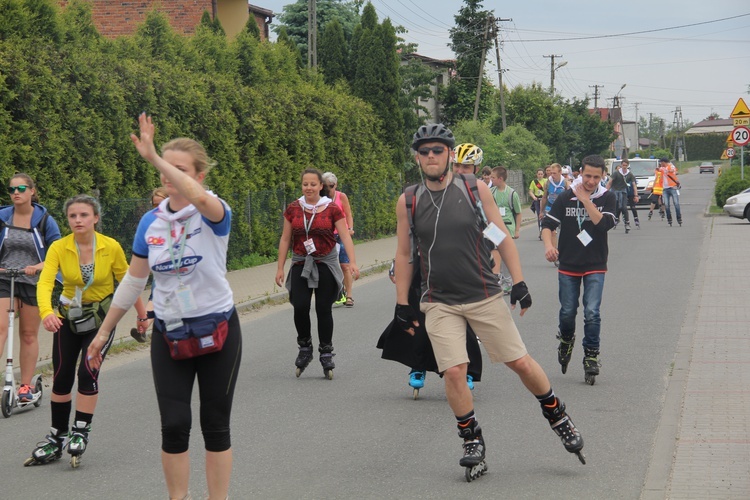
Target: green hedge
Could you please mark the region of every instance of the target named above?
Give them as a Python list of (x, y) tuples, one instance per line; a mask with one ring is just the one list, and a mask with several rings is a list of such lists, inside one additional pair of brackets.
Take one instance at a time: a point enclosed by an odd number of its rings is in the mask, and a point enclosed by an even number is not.
[(73, 0), (62, 12), (54, 0), (0, 0), (3, 12), (0, 16), (0, 178), (7, 179), (17, 171), (27, 172), (37, 181), (41, 203), (58, 208), (65, 199), (81, 192), (98, 195), (105, 210), (105, 227), (117, 232), (125, 219), (143, 211), (141, 200), (160, 182), (156, 170), (139, 157), (128, 135), (136, 130), (138, 113), (145, 111), (153, 116), (157, 127), (157, 144), (182, 135), (201, 141), (217, 164), (207, 177), (206, 185), (232, 205), (235, 217), (228, 258), (237, 259), (250, 253), (275, 255), (284, 204), (300, 195), (299, 174), (307, 166), (332, 171), (351, 189), (353, 206), (363, 211), (356, 222), (358, 235), (373, 235), (395, 231), (394, 203), (401, 167), (392, 165), (392, 152), (379, 137), (380, 126), (370, 105), (324, 83), (319, 76), (298, 70), (295, 55), (283, 44), (261, 42), (248, 31), (230, 41), (210, 23), (201, 24), (192, 38), (177, 35), (160, 12), (152, 11), (134, 36), (104, 39), (92, 25), (89, 2)]
[(690, 161), (709, 161), (720, 157), (726, 146), (727, 135), (712, 133), (714, 134), (696, 135), (685, 135), (685, 145), (687, 152), (687, 156)]
[(734, 165), (730, 168), (722, 168), (722, 172), (716, 182), (715, 189), (716, 206), (722, 207), (726, 203), (726, 199), (739, 193), (750, 186), (750, 169), (746, 164), (744, 179), (741, 179), (741, 169), (739, 165)]

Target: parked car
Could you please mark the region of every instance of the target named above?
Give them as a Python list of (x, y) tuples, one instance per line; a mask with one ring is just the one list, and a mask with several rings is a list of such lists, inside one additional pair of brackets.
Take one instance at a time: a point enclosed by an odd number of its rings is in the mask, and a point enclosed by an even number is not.
[(748, 219), (750, 222), (750, 188), (743, 190), (742, 192), (727, 199), (723, 209), (729, 216), (741, 219)]
[[(653, 183), (655, 179), (655, 171), (659, 164), (659, 159), (633, 158), (629, 160), (630, 170), (636, 178), (637, 188), (639, 199), (637, 206), (639, 208), (646, 207), (650, 207), (650, 202), (649, 198), (653, 189)], [(610, 176), (621, 164), (621, 159), (608, 159), (604, 161)]]
[(715, 167), (713, 163), (714, 162), (702, 162), (699, 167), (699, 173), (701, 174), (705, 172), (715, 173)]

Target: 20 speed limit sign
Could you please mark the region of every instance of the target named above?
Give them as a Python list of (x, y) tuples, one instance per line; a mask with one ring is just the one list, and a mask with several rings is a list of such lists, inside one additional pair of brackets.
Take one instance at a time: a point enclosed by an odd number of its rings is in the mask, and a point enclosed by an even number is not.
[(750, 128), (743, 126), (738, 126), (733, 129), (732, 136), (732, 140), (734, 144), (738, 146), (742, 146), (747, 145), (750, 141)]

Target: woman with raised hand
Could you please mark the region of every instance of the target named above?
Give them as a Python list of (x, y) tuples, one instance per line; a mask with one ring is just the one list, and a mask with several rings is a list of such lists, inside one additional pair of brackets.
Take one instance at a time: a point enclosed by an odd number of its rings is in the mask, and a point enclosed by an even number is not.
[[(100, 218), (100, 206), (95, 198), (85, 195), (78, 195), (65, 201), (64, 209), (72, 234), (54, 242), (48, 250), (37, 288), (37, 298), (40, 316), (46, 330), (54, 333), (52, 355), (54, 371), (51, 401), (51, 433), (35, 449), (24, 465), (39, 465), (61, 458), (65, 439), (70, 439), (67, 445), (72, 467), (77, 467), (88, 443), (99, 391), (99, 369), (86, 360), (86, 351), (97, 335), (103, 339), (99, 346), (101, 357), (105, 356), (114, 338), (114, 324), (104, 332), (99, 327), (111, 303), (116, 281), (121, 283), (129, 267), (123, 249), (116, 240), (97, 232), (95, 228)], [(56, 276), (60, 271), (63, 287), (57, 314), (53, 309), (51, 300)], [(68, 435), (70, 414), (72, 407), (72, 390), (76, 377), (76, 365), (78, 382), (73, 425)], [(140, 299), (136, 305), (139, 315), (145, 316), (145, 307)]]
[[(231, 224), (231, 211), (229, 205), (202, 186), (212, 162), (203, 147), (195, 140), (183, 138), (173, 139), (162, 146), (160, 157), (154, 146), (155, 128), (151, 118), (144, 113), (139, 116), (140, 135), (130, 135), (139, 154), (157, 169), (168, 196), (159, 206), (142, 217), (134, 241), (130, 270), (116, 292), (111, 309), (88, 353), (92, 366), (99, 366), (102, 360), (100, 351), (106, 340), (106, 331), (119, 321), (140, 295), (146, 284), (149, 272), (154, 271), (154, 326), (151, 347), (151, 362), (161, 420), (163, 470), (170, 498), (184, 498), (188, 493), (190, 468), (189, 441), (191, 426), (191, 399), (194, 380), (198, 377), (200, 400), (200, 419), (205, 447), (206, 477), (209, 498), (227, 498), (233, 461), (230, 434), (230, 419), (235, 385), (241, 357), (241, 331), (231, 289), (226, 279), (226, 255)], [(189, 352), (182, 350), (185, 345), (200, 346)]]
[[(10, 178), (7, 190), (11, 200), (11, 205), (0, 209), (0, 269), (24, 269), (24, 275), (15, 278), (13, 306), (19, 317), (20, 359), (20, 386), (18, 392), (18, 402), (23, 405), (37, 401), (41, 394), (37, 394), (31, 384), (39, 354), (38, 334), (40, 321), (36, 289), (38, 279), (37, 275), (43, 267), (47, 250), (52, 243), (60, 238), (60, 231), (56, 222), (49, 214), (46, 208), (38, 204), (36, 186), (30, 176), (24, 173), (17, 173)], [(0, 350), (6, 345), (8, 329), (8, 315), (4, 313), (10, 309), (10, 278), (0, 275)]]

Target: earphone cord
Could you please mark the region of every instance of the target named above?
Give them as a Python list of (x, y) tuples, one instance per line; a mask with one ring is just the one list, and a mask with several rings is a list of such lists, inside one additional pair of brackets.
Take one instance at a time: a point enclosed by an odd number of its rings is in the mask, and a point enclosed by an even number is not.
[(434, 227), (434, 231), (433, 240), (428, 250), (427, 261), (428, 259), (428, 269), (426, 282), (427, 286), (425, 291), (420, 298), (420, 302), (424, 297), (426, 293), (430, 290), (430, 276), (432, 267), (431, 264), (431, 252), (433, 248), (436, 241), (437, 233), (437, 226), (439, 221), (439, 217), (444, 201), (447, 190), (450, 184), (448, 184), (443, 191), (440, 206), (436, 204), (430, 190), (425, 186), (430, 196), (431, 201), (433, 205), (437, 210), (436, 218)]

